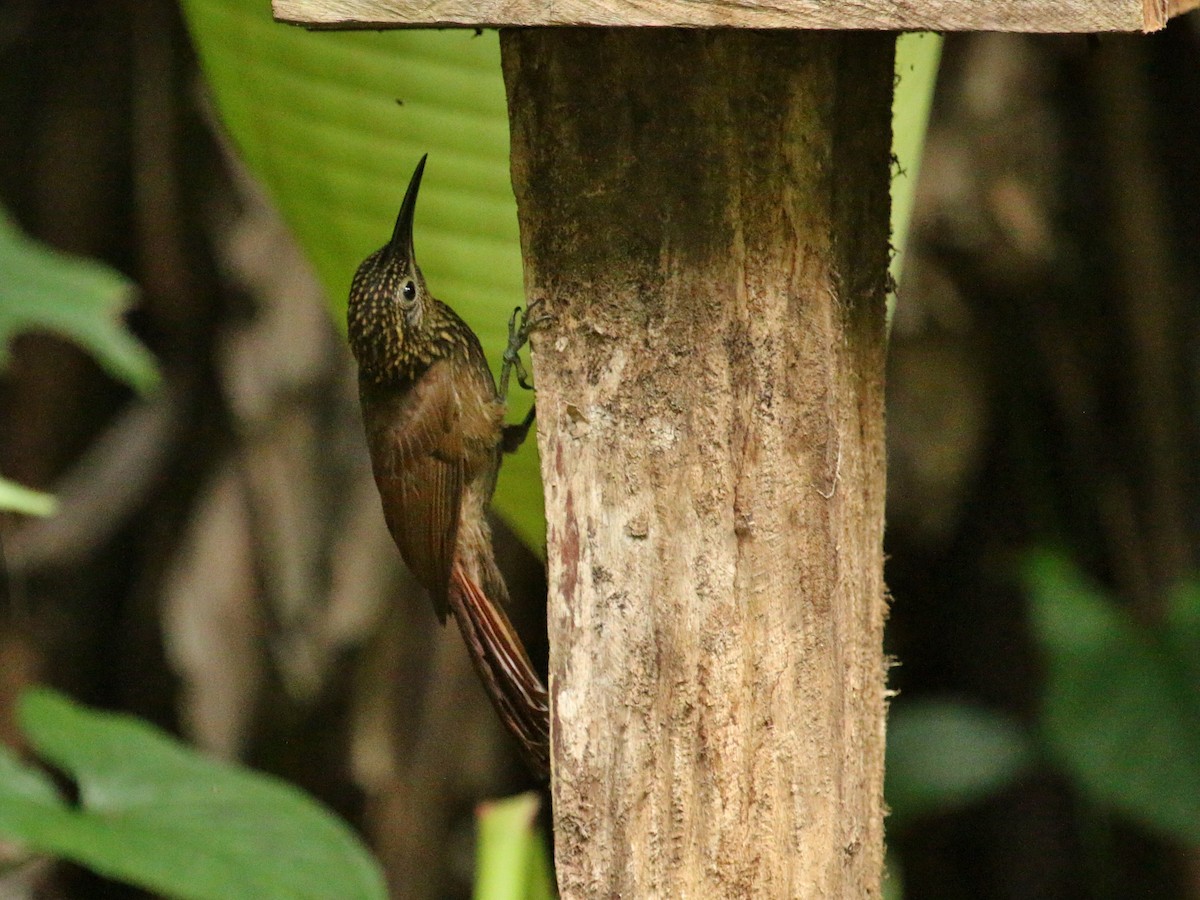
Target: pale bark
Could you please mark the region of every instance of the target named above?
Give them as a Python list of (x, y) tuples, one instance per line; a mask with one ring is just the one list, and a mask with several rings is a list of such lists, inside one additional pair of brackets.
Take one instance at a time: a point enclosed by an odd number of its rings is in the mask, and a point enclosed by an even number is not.
[(617, 30), (516, 30), (502, 35), (527, 290), (554, 319), (534, 340), (541, 454), (547, 501), (555, 822), (559, 879), (563, 897), (874, 897), (880, 889), (885, 688), (882, 558), (884, 480), (883, 379), (892, 42), (889, 35)]
[(859, 0), (853, 3), (831, 3), (826, 0), (746, 0), (734, 3), (718, 0), (419, 0), (273, 0), (274, 16), (280, 20), (320, 27), (475, 26), (622, 26), (908, 30), (1039, 32), (1153, 31), (1164, 27), (1168, 18), (1196, 7), (1198, 0), (954, 0)]

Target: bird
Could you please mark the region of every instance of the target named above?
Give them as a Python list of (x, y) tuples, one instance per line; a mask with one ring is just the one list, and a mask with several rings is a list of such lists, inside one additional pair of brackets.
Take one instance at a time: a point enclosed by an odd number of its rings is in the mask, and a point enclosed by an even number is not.
[(496, 563), (487, 513), (504, 452), (521, 444), (533, 422), (533, 410), (520, 424), (505, 424), (508, 378), (514, 367), (520, 384), (529, 388), (518, 353), (541, 319), (529, 316), (532, 307), (513, 311), (498, 389), (477, 336), (452, 308), (431, 295), (417, 261), (413, 241), (414, 214), (428, 153), (420, 158), (408, 185), (389, 241), (359, 264), (350, 288), (347, 315), (348, 340), (358, 368), (359, 395), (366, 441), (387, 527), (405, 563), (428, 593), (439, 621), (444, 625), (449, 614), (456, 620), (474, 667), (502, 722), (516, 739), (529, 769), (543, 781), (550, 773), (548, 694), (507, 614), (508, 590)]

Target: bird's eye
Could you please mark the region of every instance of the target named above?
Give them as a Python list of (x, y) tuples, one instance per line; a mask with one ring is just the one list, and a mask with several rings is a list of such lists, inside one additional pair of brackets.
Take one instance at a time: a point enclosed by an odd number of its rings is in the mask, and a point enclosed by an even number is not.
[(414, 299), (416, 295), (416, 288), (413, 281), (409, 280), (404, 285), (402, 292), (404, 299), (410, 301)]

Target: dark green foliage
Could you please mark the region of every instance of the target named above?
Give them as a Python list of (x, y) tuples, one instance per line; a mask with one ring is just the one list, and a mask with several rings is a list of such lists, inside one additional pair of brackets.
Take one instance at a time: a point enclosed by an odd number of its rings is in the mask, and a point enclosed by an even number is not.
[(89, 710), (49, 690), (28, 691), (21, 704), (21, 724), (35, 752), (77, 783), (79, 806), (68, 804), (43, 772), (21, 764), (9, 751), (0, 755), (0, 835), (33, 851), (69, 859), (109, 877), (137, 885), (171, 897), (207, 900), (318, 898), (385, 898), (386, 893), (379, 867), (348, 827), (296, 788), (270, 777), (204, 757), (156, 729), (131, 717)]
[(1200, 845), (1200, 599), (1194, 584), (1175, 592), (1170, 599), (1170, 613), (1160, 630), (1141, 626), (1061, 555), (1037, 554), (1027, 568), (1032, 624), (1047, 661), (1041, 725), (1051, 753), (1085, 796), (1184, 843)]

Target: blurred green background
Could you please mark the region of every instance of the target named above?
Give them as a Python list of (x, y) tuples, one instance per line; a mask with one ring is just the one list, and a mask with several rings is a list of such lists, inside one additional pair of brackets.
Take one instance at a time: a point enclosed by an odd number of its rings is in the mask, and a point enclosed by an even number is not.
[[(537, 825), (530, 800), (503, 809), (510, 822), (476, 845), (475, 802), (529, 786), (451, 634), (439, 631), (389, 545), (366, 472), (340, 318), (353, 265), (386, 239), (412, 164), (431, 153), (415, 241), (430, 286), (463, 313), (498, 364), (508, 312), (522, 301), (516, 222), (507, 168), (507, 128), (494, 32), (310, 33), (272, 23), (258, 0), (98, 3), (15, 1), (0, 12), (1, 198), (11, 217), (0, 231), (0, 422), (0, 503), (50, 518), (6, 518), (0, 737), (24, 747), (12, 710), (24, 685), (47, 681), (94, 705), (137, 713), (221, 758), (246, 762), (305, 788), (358, 828), (382, 864), (393, 897), (454, 897), (471, 893), (477, 863), (516, 864), (510, 883), (545, 877), (537, 850), (503, 843)], [(1196, 590), (1197, 297), (1200, 227), (1200, 34), (1194, 14), (1152, 37), (949, 36), (926, 140), (927, 79), (940, 54), (934, 38), (909, 38), (898, 57), (895, 304), (889, 369), (888, 648), (895, 658), (887, 785), (892, 897), (1200, 897), (1200, 590)], [(506, 464), (497, 498), (499, 551), (534, 658), (544, 660), (541, 495), (532, 451)], [(120, 896), (84, 870), (23, 866), (2, 877), (16, 889), (68, 896)]]

